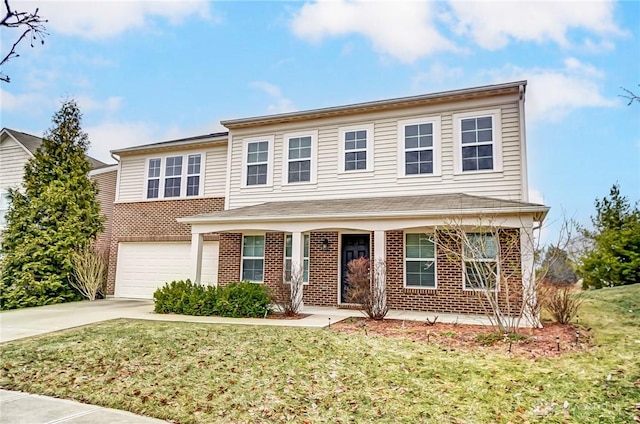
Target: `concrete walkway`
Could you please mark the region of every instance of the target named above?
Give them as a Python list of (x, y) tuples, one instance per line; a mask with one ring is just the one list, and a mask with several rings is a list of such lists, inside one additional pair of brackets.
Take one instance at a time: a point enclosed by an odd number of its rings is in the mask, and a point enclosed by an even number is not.
[(90, 405), (67, 400), (19, 392), (0, 390), (0, 424), (55, 424), (62, 423), (85, 424), (154, 424), (167, 423), (167, 421), (142, 416), (127, 412)]
[[(300, 327), (324, 327), (350, 317), (363, 317), (362, 312), (355, 310), (306, 306), (303, 312), (310, 315), (301, 319), (288, 320), (253, 318), (200, 317), (193, 316), (153, 313), (153, 300), (109, 298), (93, 302), (84, 301), (0, 312), (0, 343), (61, 330), (119, 318), (222, 324), (263, 325)], [(425, 322), (427, 318), (432, 320), (438, 315), (438, 322), (447, 323), (474, 324), (486, 325), (490, 324), (486, 317), (478, 316), (447, 314), (437, 314), (421, 312), (390, 310), (386, 318)]]

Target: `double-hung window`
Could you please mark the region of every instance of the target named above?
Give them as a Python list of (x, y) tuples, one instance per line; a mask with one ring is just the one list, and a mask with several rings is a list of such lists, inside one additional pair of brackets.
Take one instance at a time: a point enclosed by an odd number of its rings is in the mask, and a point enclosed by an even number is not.
[(287, 179), (287, 183), (294, 183), (311, 182), (312, 152), (312, 137), (310, 136), (301, 136), (288, 138), (287, 158), (288, 158), (287, 170), (288, 174)]
[(259, 185), (267, 185), (268, 180), (269, 150), (269, 141), (255, 141), (247, 143), (247, 154), (246, 161), (247, 165), (246, 172), (246, 186)]
[[(292, 235), (288, 233), (285, 237), (285, 280), (290, 282), (291, 278), (292, 256)], [(310, 236), (307, 234), (304, 235), (303, 260), (303, 282), (307, 283), (309, 280), (309, 244)]]
[(340, 129), (340, 172), (345, 172), (347, 173), (356, 172), (373, 171), (373, 125), (369, 124), (361, 126)]
[(405, 286), (408, 288), (436, 288), (436, 267), (435, 244), (432, 234), (418, 233), (405, 233)]
[(499, 248), (496, 236), (490, 233), (467, 233), (463, 245), (464, 285), (464, 289), (469, 290), (482, 290), (484, 289), (497, 290), (499, 277)]
[(456, 165), (456, 172), (461, 173), (483, 171), (502, 171), (501, 123), (500, 110), (468, 113), (454, 114), (456, 146), (456, 155), (458, 159)]
[(164, 198), (172, 197), (180, 197), (180, 192), (182, 177), (182, 156), (176, 156), (172, 157), (167, 157), (165, 163)]
[(265, 237), (262, 235), (245, 235), (243, 238), (242, 253), (242, 281), (263, 282), (264, 280), (264, 245)]
[(147, 170), (146, 199), (175, 198), (197, 196), (201, 194), (201, 190), (202, 154), (189, 154), (191, 155), (170, 156), (159, 158), (152, 158), (148, 160)]
[(398, 121), (399, 147), (399, 154), (398, 158), (399, 164), (399, 176), (406, 176), (437, 175), (441, 175), (440, 158), (440, 117), (434, 117)]

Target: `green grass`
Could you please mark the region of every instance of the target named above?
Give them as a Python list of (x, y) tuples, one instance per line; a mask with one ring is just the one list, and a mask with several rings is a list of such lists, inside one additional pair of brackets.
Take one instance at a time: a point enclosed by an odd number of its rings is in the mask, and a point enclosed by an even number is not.
[(344, 335), (325, 329), (237, 326), (119, 320), (0, 345), (0, 387), (68, 398), (184, 423), (239, 422), (359, 422), (456, 423), (522, 422), (575, 423), (633, 423), (635, 404), (640, 401), (640, 285), (619, 288), (588, 292), (579, 321), (594, 330), (597, 346), (588, 352), (534, 360), (510, 356), (483, 349), (472, 351), (445, 349), (437, 345), (365, 335)]

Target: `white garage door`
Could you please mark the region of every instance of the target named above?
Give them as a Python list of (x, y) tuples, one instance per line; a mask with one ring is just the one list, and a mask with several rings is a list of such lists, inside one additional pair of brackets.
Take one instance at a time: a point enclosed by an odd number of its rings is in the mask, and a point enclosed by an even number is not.
[[(120, 242), (118, 249), (115, 289), (115, 296), (120, 297), (140, 298), (151, 299), (155, 290), (168, 282), (192, 278), (191, 246), (189, 242), (155, 242), (151, 243), (139, 242)], [(217, 281), (218, 259), (218, 242), (214, 241), (204, 242), (202, 265), (202, 283), (214, 285)]]

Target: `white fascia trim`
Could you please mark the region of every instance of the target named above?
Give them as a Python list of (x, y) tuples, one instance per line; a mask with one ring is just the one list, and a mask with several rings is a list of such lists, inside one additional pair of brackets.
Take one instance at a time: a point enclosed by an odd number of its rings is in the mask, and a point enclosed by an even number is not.
[[(442, 137), (441, 128), (441, 115), (437, 116), (428, 116), (403, 120), (399, 120), (397, 124), (398, 155), (397, 162), (397, 169), (398, 177), (405, 178), (427, 178), (431, 176), (442, 176), (442, 154), (441, 141)], [(424, 124), (429, 124), (430, 122), (433, 126), (433, 174), (428, 174), (406, 175), (405, 170), (405, 134), (404, 130), (407, 125)]]
[[(281, 182), (282, 186), (302, 186), (317, 183), (318, 157), (317, 158), (318, 144), (318, 130), (310, 130), (308, 131), (291, 132), (283, 134), (282, 139), (282, 149), (283, 153), (282, 158), (283, 158), (282, 163)], [(308, 182), (296, 182), (292, 183), (288, 182), (289, 147), (289, 139), (299, 137), (307, 137), (307, 136), (311, 137), (311, 155), (310, 162), (311, 160), (310, 181)]]
[[(502, 130), (501, 109), (497, 109), (473, 111), (471, 112), (453, 113), (453, 120), (454, 160), (454, 175), (469, 175), (478, 174), (497, 173), (503, 171), (502, 144)], [(477, 118), (491, 116), (493, 125), (493, 170), (466, 171), (462, 172), (462, 155), (461, 151), (462, 147), (461, 138), (461, 120), (467, 118)]]
[(521, 200), (525, 202), (529, 202), (528, 183), (528, 166), (527, 157), (526, 134), (525, 104), (525, 86), (521, 84), (520, 91), (519, 104), (518, 114), (519, 112), (520, 138), (520, 149), (521, 167), (520, 171), (521, 173), (522, 195)]

